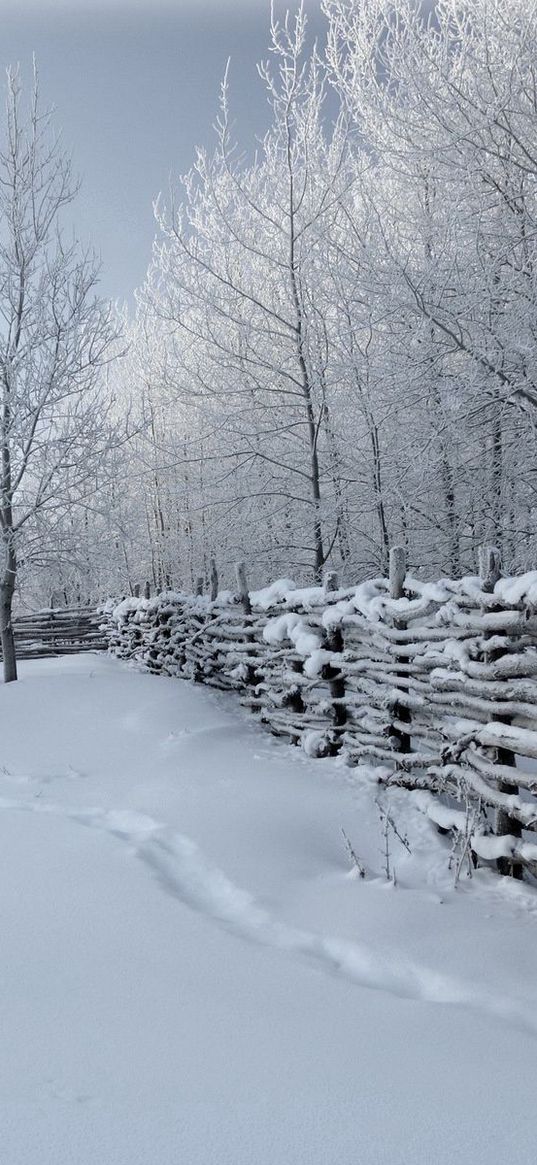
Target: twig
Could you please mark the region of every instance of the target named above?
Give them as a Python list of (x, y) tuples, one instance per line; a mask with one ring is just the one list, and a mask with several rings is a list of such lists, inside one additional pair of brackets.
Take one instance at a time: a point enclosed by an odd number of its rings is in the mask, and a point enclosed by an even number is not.
[(361, 879), (365, 879), (366, 872), (365, 868), (359, 859), (343, 827), (341, 827), (341, 831), (347, 851), (349, 855), (351, 862), (357, 869)]

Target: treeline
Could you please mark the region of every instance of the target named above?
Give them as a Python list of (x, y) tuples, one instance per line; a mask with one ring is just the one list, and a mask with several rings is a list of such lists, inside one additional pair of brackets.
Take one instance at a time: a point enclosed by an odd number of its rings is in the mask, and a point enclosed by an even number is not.
[[(136, 435), (117, 455), (116, 477), (87, 527), (87, 587), (117, 593), (149, 579), (156, 587), (192, 587), (215, 553), (225, 572), (237, 558), (247, 558), (252, 582), (287, 573), (301, 581), (318, 580), (328, 565), (347, 583), (386, 572), (390, 544), (404, 544), (412, 573), (458, 576), (475, 570), (478, 545), (498, 545), (507, 570), (515, 572), (535, 564), (537, 371), (536, 358), (537, 7), (533, 0), (439, 0), (432, 14), (410, 0), (325, 0), (326, 47), (310, 48), (304, 9), (271, 26), (268, 63), (258, 69), (270, 103), (271, 125), (254, 157), (250, 142), (236, 142), (229, 111), (228, 80), (222, 86), (214, 152), (201, 151), (172, 198), (156, 202), (158, 236), (134, 321), (127, 325), (129, 353), (114, 371), (117, 400), (132, 397), (138, 412)], [(66, 594), (81, 585), (79, 564), (53, 580)]]

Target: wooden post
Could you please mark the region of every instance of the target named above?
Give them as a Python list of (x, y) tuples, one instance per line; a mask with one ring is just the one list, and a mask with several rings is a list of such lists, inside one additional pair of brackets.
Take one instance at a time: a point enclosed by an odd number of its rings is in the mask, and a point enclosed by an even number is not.
[[(323, 679), (328, 680), (333, 703), (332, 712), (333, 725), (336, 730), (330, 753), (334, 754), (339, 751), (341, 744), (341, 731), (347, 720), (347, 710), (345, 702), (345, 681), (341, 668), (332, 664), (326, 664), (322, 670)], [(344, 639), (341, 627), (333, 627), (325, 632), (324, 644), (325, 649), (333, 653), (342, 654), (344, 649)], [(325, 573), (324, 588), (327, 596), (338, 589), (338, 577), (336, 571), (329, 571)]]
[(140, 584), (138, 583), (134, 585), (133, 592), (134, 597), (138, 598), (140, 595)]
[[(251, 618), (252, 610), (246, 575), (246, 571), (244, 562), (238, 562), (235, 568), (240, 603), (248, 624)], [(244, 682), (246, 687), (253, 685), (256, 675), (255, 669), (250, 661), (246, 666), (246, 677)], [(245, 634), (245, 641), (252, 649), (254, 644), (255, 632), (252, 626), (247, 627)]]
[(496, 582), (501, 578), (501, 555), (499, 550), (494, 547), (482, 546), (479, 550), (479, 571), (481, 580), (482, 590), (487, 593), (493, 593)]
[(338, 577), (337, 572), (333, 570), (330, 570), (325, 573), (324, 580), (324, 588), (327, 593), (333, 592), (338, 589)]
[[(482, 590), (486, 593), (492, 593), (501, 576), (501, 554), (497, 548), (485, 546), (479, 549), (479, 561)], [(521, 837), (522, 831), (521, 823), (512, 817), (503, 808), (496, 811), (495, 828), (495, 835)], [(512, 863), (509, 859), (501, 857), (497, 861), (498, 872), (503, 875), (510, 875), (519, 880), (523, 878), (523, 869), (521, 863)], [(499, 747), (495, 750), (497, 763), (517, 770), (515, 754), (509, 749)], [(520, 787), (514, 782), (498, 780), (498, 791), (510, 795), (518, 795)], [(485, 662), (492, 662), (502, 654), (501, 649), (483, 653)], [(507, 725), (511, 721), (507, 718), (493, 716), (492, 720), (501, 722)], [(494, 632), (485, 632), (484, 639), (491, 638)], [(489, 606), (486, 610), (495, 610)], [(499, 605), (496, 610), (502, 610)]]
[[(397, 546), (390, 549), (389, 562), (389, 577), (390, 599), (397, 600), (404, 596), (404, 586), (406, 575), (406, 553), (404, 547)], [(411, 750), (411, 733), (395, 727), (390, 734), (396, 739), (399, 753), (409, 754)], [(394, 718), (401, 722), (410, 726), (410, 710), (402, 704), (396, 704), (394, 708)], [(394, 618), (393, 625), (395, 630), (407, 630), (407, 625), (404, 619)], [(406, 663), (405, 658), (395, 655), (395, 663)], [(398, 677), (398, 685), (405, 690), (401, 681), (401, 677)]]
[(195, 596), (202, 596), (204, 588), (204, 579), (201, 575), (196, 577), (195, 592)]
[(390, 594), (390, 599), (400, 599), (403, 595), (405, 578), (406, 576), (406, 555), (404, 547), (397, 546), (390, 549), (389, 562), (389, 572)]
[(151, 595), (151, 585), (150, 583), (147, 579), (144, 585), (144, 597), (146, 600), (150, 599)]
[(246, 576), (246, 571), (244, 562), (240, 562), (236, 564), (236, 577), (240, 600), (244, 613), (249, 616), (251, 615), (252, 611)]
[(218, 593), (218, 572), (215, 558), (211, 556), (210, 563), (210, 598), (212, 603), (216, 600)]

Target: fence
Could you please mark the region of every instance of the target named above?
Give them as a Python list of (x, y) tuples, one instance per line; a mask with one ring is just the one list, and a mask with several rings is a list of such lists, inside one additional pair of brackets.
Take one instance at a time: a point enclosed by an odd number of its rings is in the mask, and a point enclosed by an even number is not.
[(102, 617), (99, 613), (86, 609), (68, 608), (64, 609), (47, 609), (35, 613), (20, 615), (13, 620), (13, 625), (17, 659), (25, 659), (68, 654), (89, 651), (107, 650), (108, 643), (102, 628)]
[(379, 780), (408, 787), (430, 818), (443, 830), (452, 831), (461, 859), (496, 861), (501, 872), (520, 876), (524, 867), (537, 877), (537, 845), (527, 839), (537, 826), (537, 722), (537, 571), (515, 578), (501, 578), (497, 552), (485, 551), (480, 576), (426, 583), (406, 577), (402, 551), (392, 551), (390, 577), (339, 590), (333, 575), (323, 587), (300, 589), (283, 580), (262, 591), (248, 593), (243, 571), (239, 571), (237, 594), (213, 592), (213, 598), (167, 593), (152, 600), (128, 599), (105, 612), (110, 649), (123, 658), (135, 658), (152, 672), (181, 676), (241, 693), (242, 700), (269, 728), (315, 755), (342, 753), (350, 763), (377, 763)]

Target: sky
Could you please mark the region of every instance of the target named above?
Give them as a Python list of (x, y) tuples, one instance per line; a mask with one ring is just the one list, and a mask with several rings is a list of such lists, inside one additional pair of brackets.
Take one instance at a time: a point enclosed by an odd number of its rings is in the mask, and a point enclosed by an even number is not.
[[(196, 144), (210, 146), (214, 138), (212, 128), (217, 110), (219, 85), (229, 57), (231, 105), (240, 139), (246, 146), (267, 127), (268, 110), (265, 92), (256, 70), (256, 62), (267, 57), (271, 0), (0, 0), (0, 67), (20, 63), (23, 78), (31, 80), (32, 54), (36, 55), (44, 104), (55, 106), (54, 122), (82, 183), (73, 213), (78, 235), (94, 246), (102, 259), (101, 292), (120, 302), (131, 302), (134, 291), (145, 278), (155, 231), (152, 204), (156, 195), (192, 165)], [(322, 40), (325, 26), (318, 0), (305, 0), (312, 33)], [(277, 12), (284, 10), (286, 0), (277, 0)]]

